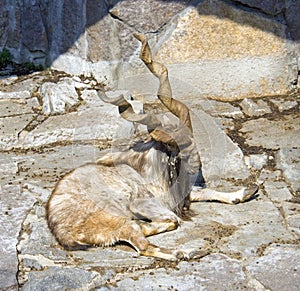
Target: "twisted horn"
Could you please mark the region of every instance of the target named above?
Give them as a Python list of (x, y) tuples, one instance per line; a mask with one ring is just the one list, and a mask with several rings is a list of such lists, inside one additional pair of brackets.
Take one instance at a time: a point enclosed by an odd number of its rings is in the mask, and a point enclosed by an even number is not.
[(168, 76), (168, 71), (166, 67), (162, 64), (158, 62), (152, 60), (152, 57), (150, 48), (146, 38), (143, 34), (134, 34), (134, 37), (139, 40), (142, 44), (140, 55), (141, 59), (152, 73), (159, 79), (159, 87), (157, 95), (160, 101), (175, 115), (179, 118), (181, 122), (185, 125), (192, 131), (192, 127), (189, 110), (187, 106), (181, 102), (173, 98), (172, 97), (172, 92)]

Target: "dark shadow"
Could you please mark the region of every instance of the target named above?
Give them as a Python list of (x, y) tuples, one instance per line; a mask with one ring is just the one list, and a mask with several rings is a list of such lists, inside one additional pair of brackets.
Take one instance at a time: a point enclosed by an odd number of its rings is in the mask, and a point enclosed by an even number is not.
[[(92, 27), (100, 21), (106, 21), (105, 18), (112, 18), (122, 26), (128, 26), (140, 32), (156, 32), (157, 27), (151, 27), (151, 18), (160, 19), (161, 15), (167, 22), (167, 16), (171, 17), (189, 6), (198, 7), (198, 13), (204, 15), (213, 15), (219, 18), (227, 18), (234, 22), (244, 25), (255, 27), (273, 34), (282, 38), (290, 38), (297, 41), (300, 41), (300, 35), (299, 28), (293, 26), (296, 13), (286, 13), (299, 7), (295, 0), (289, 7), (285, 6), (286, 1), (282, 0), (258, 1), (242, 0), (239, 2), (232, 0), (209, 1), (199, 0), (160, 0), (161, 4), (156, 7), (151, 7), (154, 15), (147, 13), (150, 4), (145, 1), (131, 1), (127, 2), (120, 0), (96, 0), (80, 1), (68, 0), (58, 1), (60, 0), (46, 1), (39, 0), (34, 2), (28, 1), (23, 1), (22, 14), (19, 15), (20, 20), (21, 32), (18, 36), (15, 32), (0, 30), (0, 48), (5, 46), (10, 47), (14, 47), (18, 37), (22, 39), (22, 43), (25, 49), (34, 53), (36, 63), (46, 57), (46, 65), (50, 66), (60, 55), (70, 51), (79, 38), (87, 29)], [(257, 21), (257, 16), (265, 18), (275, 23), (289, 24), (290, 30), (288, 33), (284, 33), (274, 25), (263, 25)], [(5, 5), (8, 6), (8, 0), (4, 0), (5, 3), (0, 5), (0, 13), (5, 16), (0, 20), (0, 24), (3, 28), (7, 24), (11, 16), (9, 11), (5, 11)], [(99, 29), (99, 39), (103, 42), (110, 42), (109, 34), (114, 33), (112, 30), (104, 31)], [(247, 11), (250, 17), (242, 17), (243, 13), (231, 13), (229, 9), (224, 9), (225, 4), (231, 6), (240, 11)], [(141, 18), (149, 21), (149, 27), (140, 25), (136, 25)], [(136, 19), (129, 19), (125, 17), (134, 10), (136, 13)], [(100, 51), (98, 58), (105, 60), (106, 51)], [(89, 44), (97, 45), (97, 40), (90, 39)], [(125, 4), (122, 9), (118, 10), (118, 5)], [(168, 9), (171, 5), (176, 8)], [(109, 51), (109, 44), (105, 50)], [(252, 7), (246, 4), (251, 2)], [(44, 52), (50, 52), (47, 56)], [(98, 35), (97, 30), (94, 35)], [(7, 42), (4, 42), (6, 36)], [(125, 34), (126, 30), (122, 32)]]

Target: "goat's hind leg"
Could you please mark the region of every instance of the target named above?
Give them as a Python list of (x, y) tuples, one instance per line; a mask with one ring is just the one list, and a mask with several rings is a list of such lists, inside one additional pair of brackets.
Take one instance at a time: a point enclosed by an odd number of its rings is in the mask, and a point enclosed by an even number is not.
[(217, 201), (229, 204), (235, 204), (248, 201), (252, 198), (254, 198), (257, 192), (258, 188), (257, 186), (254, 186), (249, 188), (245, 188), (245, 187), (237, 191), (233, 192), (225, 192), (217, 191), (212, 189), (197, 187), (193, 187), (193, 189), (191, 193), (190, 198), (192, 202), (209, 201)]
[[(157, 200), (153, 198), (148, 199), (138, 199), (132, 202), (130, 209), (137, 217), (143, 217), (143, 219), (135, 220), (136, 224), (138, 224), (142, 233), (145, 237), (169, 231), (175, 230), (180, 224), (180, 220), (178, 216), (173, 212), (159, 204)], [(201, 250), (175, 250), (159, 247), (155, 245), (149, 243), (146, 248), (142, 249), (137, 249), (141, 255), (155, 257), (170, 260), (190, 259), (203, 257), (208, 252)], [(130, 242), (134, 245), (133, 241)]]

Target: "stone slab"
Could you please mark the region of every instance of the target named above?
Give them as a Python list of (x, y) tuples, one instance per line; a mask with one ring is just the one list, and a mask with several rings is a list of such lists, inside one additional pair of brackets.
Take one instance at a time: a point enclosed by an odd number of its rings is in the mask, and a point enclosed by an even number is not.
[(42, 110), (44, 114), (63, 113), (69, 108), (74, 105), (78, 102), (78, 94), (75, 89), (75, 85), (72, 79), (68, 79), (64, 78), (65, 79), (57, 83), (47, 82), (43, 83), (39, 89), (39, 92), (43, 103)]
[(240, 149), (225, 133), (216, 123), (213, 117), (201, 110), (192, 109), (191, 115), (195, 139), (201, 159), (203, 167), (203, 174), (207, 184), (216, 186), (220, 183), (220, 179), (232, 178), (239, 179), (246, 179), (249, 175), (249, 171), (244, 161), (244, 155)]
[(299, 266), (300, 256), (300, 250), (298, 246), (280, 245), (273, 245), (267, 249), (264, 256), (256, 260), (248, 266), (246, 268), (250, 274), (256, 278), (267, 290), (287, 290), (296, 291), (299, 289), (300, 279), (300, 270)]
[(264, 153), (265, 154), (253, 154), (245, 157), (245, 162), (249, 168), (255, 169), (258, 170), (263, 168), (266, 164), (268, 159), (268, 155)]
[(282, 204), (282, 208), (285, 215), (287, 225), (290, 231), (299, 239), (300, 239), (300, 203), (284, 202)]
[(261, 146), (268, 149), (291, 148), (296, 147), (300, 147), (300, 141), (298, 137), (300, 133), (300, 124), (298, 115), (287, 115), (289, 116), (284, 116), (279, 120), (271, 120), (263, 118), (248, 121), (244, 123), (240, 131), (243, 133), (246, 139), (246, 143), (251, 146)]
[(240, 103), (240, 105), (243, 110), (243, 112), (249, 116), (261, 116), (266, 114), (271, 113), (271, 110), (267, 103), (262, 100), (254, 100), (246, 98)]
[(82, 140), (103, 140), (112, 139), (118, 137), (122, 137), (129, 136), (132, 129), (132, 124), (129, 122), (119, 117), (118, 110), (114, 105), (103, 105), (96, 108), (91, 108), (84, 111), (73, 112), (62, 115), (50, 116), (48, 119), (31, 131), (24, 135), (18, 146), (27, 148), (40, 146), (60, 142), (74, 142)]
[(1, 243), (0, 254), (1, 258), (0, 263), (0, 289), (7, 290), (5, 289), (16, 290), (18, 284), (16, 276), (18, 269), (18, 263), (16, 245), (18, 244), (19, 234), (21, 230), (23, 222), (28, 212), (33, 205), (35, 199), (23, 191), (20, 185), (1, 185), (0, 190), (0, 212), (1, 210), (0, 237)]
[(5, 117), (0, 118), (0, 149), (5, 150), (6, 150), (10, 149), (18, 144), (19, 140), (19, 135), (34, 118), (37, 115), (33, 114), (26, 114), (22, 115)]
[[(221, 286), (226, 290), (232, 290), (246, 287), (246, 276), (239, 262), (224, 255), (220, 254), (214, 254), (204, 258), (199, 262), (192, 263), (192, 269), (190, 268), (190, 264), (186, 262), (182, 262), (178, 264), (175, 270), (162, 268), (158, 268), (155, 272), (151, 271), (140, 271), (127, 275), (121, 274), (109, 283), (104, 286), (98, 286), (95, 290), (122, 290), (126, 289), (135, 290), (144, 290), (148, 291), (153, 290), (196, 290), (217, 290)], [(215, 279), (217, 276), (218, 280)]]
[(39, 107), (39, 103), (37, 98), (26, 99), (20, 99), (6, 100), (8, 99), (1, 100), (0, 98), (0, 117), (17, 116), (15, 115), (27, 114), (31, 113), (32, 115), (34, 112), (33, 108), (37, 108)]
[[(299, 178), (300, 168), (300, 149), (298, 148), (281, 148), (278, 152), (276, 156), (276, 162), (278, 166), (278, 168), (282, 170), (284, 176), (291, 185), (292, 189), (295, 191), (299, 191), (300, 189), (300, 182)], [(298, 140), (297, 136), (292, 138), (294, 139), (292, 140)]]
[(264, 187), (267, 193), (267, 196), (274, 202), (279, 202), (291, 200), (293, 197), (293, 196), (290, 192), (287, 186), (284, 182), (273, 182), (268, 181), (264, 182)]
[(275, 104), (279, 111), (282, 112), (286, 110), (288, 110), (294, 108), (298, 105), (298, 102), (295, 100), (290, 100), (292, 101), (280, 99), (271, 99), (270, 101)]

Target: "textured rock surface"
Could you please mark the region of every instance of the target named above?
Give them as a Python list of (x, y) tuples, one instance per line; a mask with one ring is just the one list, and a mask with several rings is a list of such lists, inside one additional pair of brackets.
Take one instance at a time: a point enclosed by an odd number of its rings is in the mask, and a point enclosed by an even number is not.
[[(256, 198), (243, 204), (229, 205), (218, 203), (192, 203), (192, 209), (194, 213), (192, 219), (184, 222), (177, 230), (150, 237), (150, 241), (164, 247), (175, 248), (204, 249), (210, 251), (206, 257), (187, 262), (172, 263), (140, 256), (128, 245), (119, 245), (105, 248), (97, 247), (82, 251), (65, 251), (56, 241), (48, 229), (45, 217), (45, 205), (53, 188), (60, 177), (74, 168), (88, 162), (95, 162), (101, 150), (110, 147), (110, 139), (130, 134), (131, 127), (122, 121), (113, 107), (103, 103), (98, 97), (93, 87), (96, 83), (94, 79), (72, 78), (80, 100), (71, 108), (49, 117), (42, 112), (42, 100), (39, 95), (40, 88), (46, 79), (54, 84), (68, 82), (63, 73), (50, 71), (25, 77), (0, 80), (0, 87), (9, 97), (0, 99), (1, 144), (0, 157), (0, 237), (2, 245), (0, 249), (0, 290), (128, 290), (194, 290), (195, 286), (200, 290), (298, 290), (300, 283), (299, 262), (300, 258), (299, 149), (299, 136), (297, 132), (299, 121), (299, 94), (277, 98), (263, 98), (264, 102), (269, 105), (271, 112), (259, 116), (247, 115), (240, 109), (240, 102), (224, 102), (204, 100), (187, 100), (192, 113), (197, 144), (204, 164), (203, 171), (209, 185), (230, 189), (254, 183), (260, 184), (260, 189)], [(288, 108), (292, 102), (298, 104), (289, 109), (282, 110), (274, 105), (279, 103), (282, 108)], [(21, 89), (29, 94), (23, 98), (16, 93)], [(14, 137), (14, 144), (3, 138)], [(120, 92), (109, 92), (112, 97)], [(288, 135), (288, 139), (280, 138)]]
[(99, 81), (109, 80), (110, 85), (121, 88), (122, 78), (146, 73), (137, 56), (138, 42), (132, 38), (132, 33), (138, 31), (149, 35), (157, 59), (167, 62), (171, 70), (175, 85), (179, 80), (193, 86), (196, 92), (184, 92), (192, 97), (199, 96), (210, 96), (216, 99), (229, 100), (247, 97), (284, 94), (297, 86), (300, 53), (299, 18), (299, 1), (287, 0), (270, 0), (266, 1), (250, 0), (225, 1), (221, 0), (189, 1), (140, 0), (138, 6), (134, 0), (90, 1), (51, 0), (17, 1), (3, 0), (0, 6), (0, 48), (6, 47), (10, 49), (17, 62), (30, 61), (63, 70), (75, 74), (94, 74)]
[(70, 107), (78, 102), (78, 95), (73, 84), (72, 80), (68, 79), (56, 84), (49, 82), (45, 82), (41, 87), (39, 92), (42, 98), (43, 104), (43, 113), (47, 114), (54, 113), (63, 113), (67, 107)]

